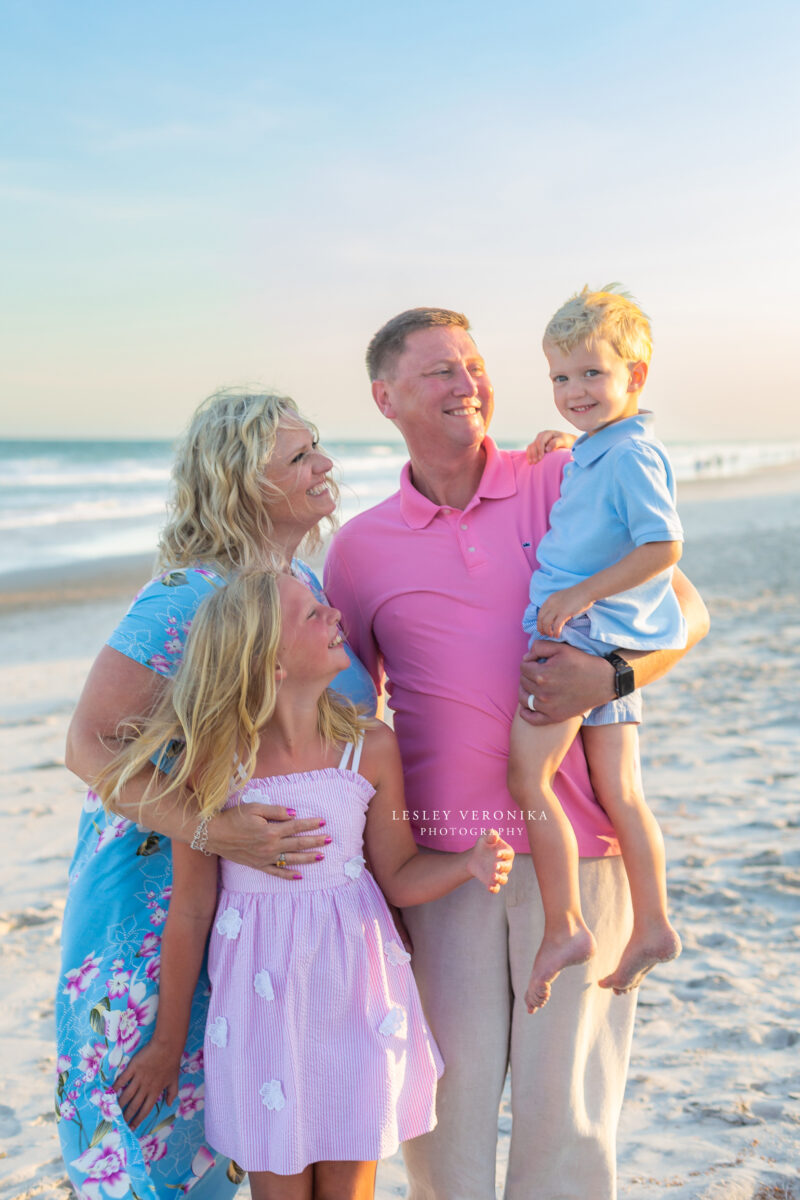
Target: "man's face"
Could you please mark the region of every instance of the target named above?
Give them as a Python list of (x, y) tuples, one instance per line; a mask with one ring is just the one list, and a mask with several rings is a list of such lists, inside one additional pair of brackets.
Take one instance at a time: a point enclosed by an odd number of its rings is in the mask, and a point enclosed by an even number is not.
[(373, 382), (373, 396), (383, 415), (395, 422), (411, 450), (415, 448), (428, 455), (437, 449), (445, 453), (481, 446), (493, 413), (493, 389), (482, 358), (468, 333), (457, 325), (416, 330), (407, 336), (404, 350), (387, 371), (387, 378)]

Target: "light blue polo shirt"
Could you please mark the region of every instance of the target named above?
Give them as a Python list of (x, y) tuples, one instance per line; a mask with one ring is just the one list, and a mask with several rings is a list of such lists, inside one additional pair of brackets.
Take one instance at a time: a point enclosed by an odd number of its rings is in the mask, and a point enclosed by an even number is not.
[[(675, 481), (665, 448), (652, 436), (653, 418), (651, 413), (642, 412), (577, 439), (572, 450), (573, 461), (566, 466), (559, 499), (551, 510), (550, 528), (537, 547), (538, 568), (531, 579), (530, 604), (540, 606), (548, 596), (578, 583), (622, 559), (636, 547), (657, 541), (683, 541), (683, 531), (675, 506)], [(596, 602), (588, 611), (591, 637), (611, 646), (643, 650), (683, 648), (686, 644), (687, 628), (671, 585), (671, 569), (635, 588)]]

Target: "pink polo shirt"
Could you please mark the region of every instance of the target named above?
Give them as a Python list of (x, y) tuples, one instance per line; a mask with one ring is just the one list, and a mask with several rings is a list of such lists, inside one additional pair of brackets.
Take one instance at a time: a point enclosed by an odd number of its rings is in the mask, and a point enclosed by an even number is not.
[[(454, 851), (470, 848), (481, 831), (494, 826), (518, 852), (529, 849), (525, 824), (505, 785), (509, 732), (517, 701), (520, 661), (528, 646), (521, 625), (532, 572), (537, 566), (535, 548), (547, 529), (549, 511), (558, 497), (566, 453), (553, 453), (531, 468), (524, 453), (500, 451), (487, 437), (485, 470), (476, 493), (463, 511), (434, 504), (414, 488), (406, 463), (397, 494), (348, 522), (334, 538), (325, 566), (325, 588), (330, 602), (342, 611), (342, 622), (351, 646), (379, 685), (384, 674), (403, 761), (407, 807), (417, 842), (436, 849)], [(593, 797), (579, 737), (568, 753), (556, 780), (556, 791), (575, 830), (581, 856), (602, 856), (619, 853), (613, 827)]]

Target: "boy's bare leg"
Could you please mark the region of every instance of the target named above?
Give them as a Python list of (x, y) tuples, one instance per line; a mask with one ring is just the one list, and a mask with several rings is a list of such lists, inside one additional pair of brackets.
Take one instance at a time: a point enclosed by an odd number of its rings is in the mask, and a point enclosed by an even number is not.
[(582, 916), (578, 877), (578, 848), (573, 830), (552, 788), (552, 780), (581, 725), (580, 716), (564, 723), (531, 727), (516, 713), (511, 730), (508, 782), (510, 793), (519, 805), (526, 823), (532, 857), (541, 892), (545, 918), (544, 936), (535, 958), (525, 1000), (530, 1013), (547, 1003), (552, 982), (565, 967), (584, 962), (595, 953), (595, 941)]
[(633, 931), (615, 971), (599, 981), (600, 986), (613, 989), (618, 995), (637, 987), (645, 975), (655, 964), (676, 958), (681, 950), (680, 938), (668, 919), (665, 860), (663, 840), (659, 825), (644, 799), (639, 761), (637, 726), (633, 723), (600, 726), (583, 726), (582, 736), (594, 792), (614, 825), (629, 881), (634, 918)]

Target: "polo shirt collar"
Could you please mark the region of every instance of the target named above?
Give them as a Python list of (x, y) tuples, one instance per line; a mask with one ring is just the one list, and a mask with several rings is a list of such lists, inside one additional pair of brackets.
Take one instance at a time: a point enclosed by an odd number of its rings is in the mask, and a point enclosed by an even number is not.
[[(486, 459), (482, 476), (475, 493), (463, 511), (468, 511), (482, 499), (498, 499), (514, 495), (517, 489), (515, 474), (511, 458), (500, 453), (492, 439), (487, 436), (483, 443)], [(450, 506), (436, 505), (415, 488), (411, 479), (411, 464), (407, 461), (402, 470), (400, 480), (400, 508), (403, 519), (410, 528), (418, 529), (428, 526), (437, 514)]]
[(654, 414), (646, 410), (625, 419), (609, 425), (592, 435), (584, 434), (579, 437), (572, 447), (572, 457), (579, 466), (585, 467), (596, 461), (622, 440), (635, 436), (653, 437)]

